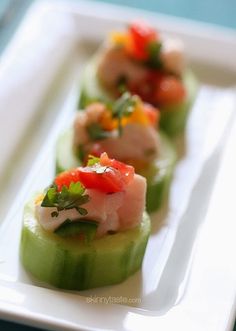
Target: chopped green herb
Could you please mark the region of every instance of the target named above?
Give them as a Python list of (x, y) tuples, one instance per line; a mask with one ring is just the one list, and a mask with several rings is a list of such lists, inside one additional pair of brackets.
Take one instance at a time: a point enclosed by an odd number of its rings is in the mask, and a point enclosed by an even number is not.
[(109, 137), (110, 137), (110, 133), (102, 129), (102, 127), (97, 123), (91, 123), (87, 128), (87, 130), (88, 134), (92, 141), (100, 140), (105, 139)]
[[(128, 92), (124, 92), (122, 96), (113, 103), (107, 103), (106, 105), (107, 109), (111, 111), (112, 117), (113, 119), (117, 119), (118, 121), (118, 130), (119, 136), (121, 135), (122, 131), (122, 126), (121, 121), (123, 117), (127, 117), (131, 115), (133, 113), (135, 106), (137, 102), (137, 96), (133, 96)], [(109, 138), (112, 136), (112, 132), (104, 130), (99, 123), (92, 123), (87, 127), (87, 131), (90, 138), (93, 141), (101, 140)]]
[(82, 186), (80, 182), (74, 183), (72, 182), (69, 187), (63, 186), (61, 192), (56, 191), (58, 186), (54, 185), (48, 189), (44, 198), (41, 204), (42, 207), (56, 207), (57, 211), (52, 212), (51, 215), (53, 217), (57, 217), (59, 211), (71, 209), (75, 208), (81, 215), (86, 216), (87, 212), (86, 208), (79, 207), (89, 201), (89, 197), (87, 194), (83, 194), (85, 190), (83, 186)]
[(118, 131), (120, 136), (122, 133), (122, 128), (121, 121), (123, 117), (127, 117), (131, 115), (134, 110), (135, 106), (137, 101), (135, 96), (130, 96), (132, 95), (128, 92), (125, 92), (121, 97), (114, 102), (112, 109), (112, 114), (113, 118), (117, 118), (118, 120)]
[(92, 155), (89, 155), (88, 158), (87, 166), (91, 166), (95, 165), (95, 164), (100, 162), (100, 158), (96, 157)]
[(117, 87), (120, 93), (123, 93), (127, 91), (127, 77), (123, 75), (120, 77), (119, 78), (117, 82)]
[(162, 68), (163, 64), (162, 65), (161, 55), (160, 57), (161, 53), (162, 44), (157, 42), (152, 42), (148, 45), (148, 49), (149, 57), (148, 61), (146, 61), (146, 65), (150, 67), (151, 68), (158, 69)]
[(100, 158), (92, 156), (93, 155), (89, 155), (89, 160), (88, 158), (87, 166), (93, 167), (92, 170), (98, 174), (102, 174), (106, 172), (106, 170), (110, 167), (108, 166), (104, 166), (100, 165)]
[(84, 146), (80, 144), (79, 145), (77, 149), (76, 154), (76, 155), (80, 161), (81, 162), (83, 163), (86, 155), (86, 151), (85, 153)]
[(90, 242), (94, 237), (98, 226), (98, 222), (93, 220), (86, 219), (80, 218), (82, 219), (69, 220), (71, 219), (67, 219), (53, 232), (62, 237), (66, 237), (81, 236), (84, 238), (86, 242)]

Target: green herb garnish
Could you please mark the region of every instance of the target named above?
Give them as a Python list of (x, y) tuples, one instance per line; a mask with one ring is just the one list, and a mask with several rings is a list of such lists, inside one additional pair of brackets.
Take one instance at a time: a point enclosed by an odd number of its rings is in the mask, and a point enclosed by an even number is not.
[(123, 117), (127, 117), (131, 115), (133, 113), (137, 100), (135, 96), (130, 96), (132, 95), (128, 92), (125, 92), (120, 98), (115, 101), (111, 110), (112, 112), (112, 117), (118, 119), (118, 131), (120, 136), (122, 133), (122, 128), (121, 121)]
[(51, 213), (51, 217), (58, 217), (59, 211), (71, 209), (75, 208), (83, 216), (87, 215), (87, 210), (81, 206), (89, 201), (89, 196), (86, 194), (84, 194), (85, 189), (80, 182), (74, 183), (72, 181), (69, 187), (63, 186), (61, 192), (57, 192), (57, 186), (53, 185), (48, 189), (44, 198), (41, 204), (42, 207), (54, 207), (58, 210)]
[(67, 219), (53, 232), (62, 237), (66, 237), (83, 236), (86, 242), (90, 242), (94, 237), (98, 226), (98, 222), (93, 220), (80, 218), (82, 219), (69, 220), (71, 219)]
[(98, 157), (92, 156), (94, 155), (89, 155), (88, 158), (87, 166), (92, 166), (100, 162), (100, 158)]
[(93, 167), (92, 168), (92, 170), (98, 174), (102, 174), (106, 172), (106, 170), (110, 167), (108, 166), (104, 166), (100, 165), (100, 158), (96, 157), (92, 155), (89, 155), (89, 160), (88, 158), (87, 166)]
[(125, 75), (121, 75), (123, 76), (120, 76), (117, 82), (117, 87), (119, 92), (122, 93), (126, 92), (127, 90), (127, 77)]
[(147, 61), (144, 63), (149, 67), (155, 69), (160, 69), (164, 66), (163, 65), (161, 58), (161, 52), (162, 44), (157, 42), (150, 42), (148, 46), (148, 52), (149, 56)]
[(82, 163), (83, 163), (86, 155), (86, 153), (84, 149), (84, 146), (81, 144), (80, 143), (76, 151), (76, 155), (80, 161)]
[(110, 132), (108, 132), (102, 129), (102, 127), (98, 124), (100, 123), (92, 123), (87, 127), (87, 131), (92, 141), (100, 140), (105, 139), (110, 137)]
[[(122, 133), (122, 125), (121, 121), (123, 117), (127, 117), (131, 115), (133, 112), (137, 102), (137, 96), (133, 96), (128, 92), (124, 92), (122, 96), (113, 103), (107, 103), (106, 106), (109, 111), (111, 111), (112, 117), (113, 119), (117, 119), (118, 121), (118, 129), (119, 137)], [(91, 140), (94, 141), (101, 140), (109, 138), (113, 135), (111, 131), (107, 131), (103, 129), (99, 123), (91, 123), (87, 128), (87, 132)]]

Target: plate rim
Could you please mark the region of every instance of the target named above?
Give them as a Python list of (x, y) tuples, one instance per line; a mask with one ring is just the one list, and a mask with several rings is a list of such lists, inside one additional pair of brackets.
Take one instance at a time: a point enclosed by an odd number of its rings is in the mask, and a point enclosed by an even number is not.
[[(52, 327), (59, 330), (66, 326), (66, 321), (57, 322), (59, 321), (47, 315), (39, 315), (36, 311), (30, 314), (30, 312), (25, 312), (21, 305), (18, 303), (7, 302), (0, 300), (0, 317), (9, 321), (9, 319), (15, 322), (21, 323), (37, 327)], [(21, 295), (25, 296), (25, 292), (36, 286), (21, 283), (16, 281), (0, 279), (0, 287), (3, 288), (11, 289)], [(30, 9), (27, 15), (35, 15), (39, 8), (49, 4), (56, 10), (63, 10), (63, 7), (68, 3), (65, 1), (61, 1), (58, 3), (53, 5), (49, 0), (44, 0), (40, 1), (37, 1)], [(126, 313), (131, 314), (129, 318), (131, 319), (130, 326), (137, 317), (141, 323), (141, 319), (145, 322), (147, 321), (146, 317), (158, 317), (139, 309), (128, 307)], [(163, 330), (168, 330), (169, 322), (166, 323), (166, 318), (170, 321), (167, 313), (162, 316), (158, 316), (159, 320), (155, 322), (155, 327), (161, 326)], [(173, 321), (170, 325), (174, 325), (179, 319), (178, 315), (186, 318), (186, 312), (180, 304), (177, 308), (177, 315), (176, 312), (176, 307), (173, 308), (175, 311), (173, 315)], [(84, 324), (67, 324), (68, 330), (74, 330), (79, 328), (82, 330), (95, 330), (95, 328), (91, 326), (89, 327)], [(234, 316), (233, 310), (236, 308), (232, 306), (232, 315), (227, 322), (226, 330), (230, 330), (230, 329)], [(120, 306), (112, 305), (114, 314), (118, 314), (124, 310)], [(196, 321), (188, 321), (189, 330), (197, 330), (197, 323), (194, 327)], [(8, 47), (13, 53), (15, 40), (20, 38), (20, 35), (16, 35)], [(51, 293), (51, 291), (47, 289), (39, 288), (43, 297), (49, 293)], [(227, 42), (231, 43), (236, 50), (236, 39), (234, 40), (229, 39)], [(108, 8), (123, 8), (120, 6), (104, 4)], [(193, 22), (193, 25), (200, 26), (204, 29), (205, 24)], [(227, 28), (222, 29), (218, 29), (222, 31), (222, 35), (226, 34), (226, 30), (232, 30)], [(4, 61), (4, 57), (7, 56), (8, 49), (2, 55), (1, 60)], [(83, 3), (85, 7), (85, 1), (80, 1), (76, 6), (79, 10), (79, 3)], [(164, 18), (168, 17), (172, 20), (171, 16), (164, 15), (160, 15)], [(91, 4), (90, 0), (87, 2), (87, 9)], [(131, 328), (121, 328), (125, 331)], [(71, 8), (75, 10), (74, 3)], [(181, 19), (177, 19), (177, 21), (184, 21)], [(137, 11), (148, 13), (142, 10)], [(27, 317), (27, 323), (26, 323), (25, 317)], [(152, 14), (153, 17), (158, 15)], [(210, 29), (214, 28), (211, 25)], [(122, 330), (119, 327), (117, 330)], [(76, 15), (79, 15), (78, 11)], [(143, 319), (139, 318), (143, 316)], [(25, 20), (27, 20), (27, 16)]]

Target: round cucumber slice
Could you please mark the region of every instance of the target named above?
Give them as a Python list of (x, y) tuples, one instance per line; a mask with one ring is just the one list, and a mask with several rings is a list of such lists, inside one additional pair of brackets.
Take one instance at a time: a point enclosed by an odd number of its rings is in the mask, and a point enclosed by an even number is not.
[[(183, 76), (183, 80), (187, 93), (186, 99), (183, 102), (176, 105), (160, 108), (161, 111), (160, 128), (170, 136), (174, 136), (184, 130), (186, 123), (188, 113), (195, 99), (198, 88), (198, 83), (196, 78), (192, 71), (188, 69), (184, 72)], [(97, 77), (97, 64), (101, 55), (99, 54), (94, 56), (90, 62), (87, 65), (84, 72), (81, 89), (79, 103), (79, 109), (83, 109), (89, 104), (94, 101), (100, 100), (106, 102), (110, 102), (115, 100), (102, 86), (99, 81)]]
[(177, 105), (173, 106), (169, 106), (161, 109), (160, 127), (170, 136), (174, 136), (179, 133), (185, 129), (188, 113), (194, 102), (197, 92), (198, 88), (198, 84), (197, 80), (191, 70), (188, 70), (184, 73), (183, 78), (184, 85), (187, 93), (186, 95), (186, 99), (181, 103)]
[(139, 226), (133, 229), (122, 232), (107, 235), (99, 239), (96, 239), (88, 243), (80, 241), (74, 238), (63, 238), (53, 233), (46, 232), (40, 225), (35, 218), (34, 207), (34, 202), (32, 201), (25, 206), (20, 250), (22, 263), (27, 271), (39, 280), (55, 287), (72, 290), (81, 290), (115, 284), (123, 281), (139, 269), (141, 266), (150, 232), (150, 220), (147, 214), (144, 213), (142, 222)]
[[(176, 153), (174, 148), (172, 144), (168, 138), (164, 133), (160, 133), (160, 153), (158, 158), (147, 168), (139, 173), (144, 176), (147, 180), (147, 185), (146, 208), (148, 212), (153, 212), (161, 207), (162, 203), (168, 192), (169, 187), (175, 164), (176, 160)], [(80, 162), (73, 151), (72, 142), (73, 144), (73, 130), (68, 130), (61, 135), (57, 143), (56, 154), (56, 169), (57, 173), (61, 172), (66, 170), (80, 165)]]

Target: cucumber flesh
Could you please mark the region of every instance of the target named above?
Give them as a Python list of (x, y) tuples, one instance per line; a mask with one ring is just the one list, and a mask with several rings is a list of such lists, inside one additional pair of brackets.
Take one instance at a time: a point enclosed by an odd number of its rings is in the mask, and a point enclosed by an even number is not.
[[(198, 88), (198, 84), (197, 80), (191, 70), (187, 69), (183, 75), (183, 82), (187, 92), (187, 95), (185, 100), (177, 105), (173, 105), (166, 107), (160, 107), (161, 113), (160, 128), (170, 136), (174, 136), (183, 131), (185, 127), (188, 113), (195, 99)], [(101, 55), (97, 53), (87, 65), (84, 72), (83, 81), (78, 105), (79, 109), (83, 109), (89, 104), (94, 101), (101, 100), (105, 102), (109, 102), (114, 101), (114, 98), (103, 88), (98, 79), (97, 74), (97, 64)]]
[[(146, 208), (148, 212), (153, 212), (161, 207), (163, 201), (167, 194), (176, 161), (176, 153), (172, 144), (164, 133), (160, 133), (160, 153), (158, 158), (147, 168), (139, 173), (144, 176), (147, 180), (147, 185)], [(66, 170), (80, 165), (80, 161), (76, 157), (72, 147), (73, 143), (73, 134), (72, 130), (68, 130), (62, 134), (58, 141), (57, 145), (56, 164), (56, 169), (58, 173)]]
[(25, 206), (20, 250), (22, 263), (27, 271), (40, 281), (55, 287), (72, 290), (81, 290), (115, 284), (121, 282), (138, 270), (141, 266), (150, 232), (150, 220), (147, 214), (144, 213), (142, 222), (139, 226), (133, 229), (122, 232), (107, 235), (99, 239), (95, 239), (88, 243), (79, 240), (75, 238), (63, 238), (53, 233), (46, 232), (40, 225), (35, 218), (33, 200)]

